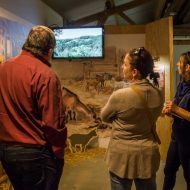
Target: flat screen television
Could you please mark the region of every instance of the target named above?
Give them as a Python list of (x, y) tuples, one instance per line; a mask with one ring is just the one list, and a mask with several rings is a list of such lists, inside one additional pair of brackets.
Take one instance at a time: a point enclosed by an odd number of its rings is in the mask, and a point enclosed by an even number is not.
[(71, 27), (67, 28), (61, 27), (57, 28), (53, 28), (53, 30), (55, 34), (56, 42), (56, 46), (53, 53), (53, 58), (58, 59), (58, 58), (65, 59), (94, 59), (92, 58), (100, 59), (104, 57), (104, 28), (101, 26), (93, 26), (88, 27), (84, 26), (82, 27)]

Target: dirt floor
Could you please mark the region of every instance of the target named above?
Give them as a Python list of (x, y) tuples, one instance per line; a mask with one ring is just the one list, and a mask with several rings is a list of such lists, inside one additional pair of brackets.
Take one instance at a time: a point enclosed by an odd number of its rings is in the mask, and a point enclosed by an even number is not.
[(108, 174), (107, 167), (104, 161), (105, 149), (96, 148), (94, 149), (89, 149), (87, 152), (83, 153), (68, 154), (65, 158), (65, 165), (62, 177), (60, 182), (59, 189), (60, 190), (108, 190), (110, 189), (109, 178)]

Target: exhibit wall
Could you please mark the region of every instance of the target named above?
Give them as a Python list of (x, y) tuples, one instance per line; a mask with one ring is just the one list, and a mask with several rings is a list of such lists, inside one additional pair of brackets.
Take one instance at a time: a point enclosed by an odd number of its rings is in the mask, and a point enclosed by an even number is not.
[[(171, 82), (171, 73), (173, 70), (173, 59), (172, 55), (173, 49), (171, 38), (172, 32), (170, 19), (166, 19), (153, 23), (147, 26), (105, 26), (105, 55), (104, 59), (93, 59), (70, 60), (62, 59), (56, 60), (52, 59), (52, 68), (57, 74), (61, 80), (63, 95), (63, 100), (67, 107), (67, 115), (66, 124), (68, 128), (68, 145), (66, 151), (66, 164), (80, 163), (83, 159), (88, 159), (100, 153), (104, 153), (108, 145), (111, 130), (111, 126), (101, 121), (100, 116), (100, 111), (107, 101), (112, 92), (122, 86), (122, 74), (121, 67), (125, 53), (128, 49), (145, 46), (149, 49), (154, 56), (160, 58), (157, 64), (163, 66), (160, 70), (163, 76), (162, 81), (164, 81), (163, 88), (163, 92), (166, 99), (172, 98), (171, 90), (174, 86)], [(10, 58), (19, 52), (29, 30), (35, 24), (40, 24), (51, 25), (56, 24), (61, 26), (62, 18), (52, 10), (48, 9), (41, 1), (33, 0), (30, 5), (37, 12), (30, 12), (29, 5), (23, 0), (17, 1), (17, 6), (14, 1), (6, 0), (1, 0), (0, 5), (0, 63)], [(164, 160), (169, 142), (171, 120), (164, 118), (160, 118), (158, 124), (158, 132), (161, 138), (162, 143), (160, 147), (161, 155)], [(5, 178), (6, 184), (3, 185), (10, 186), (2, 169), (0, 181)], [(166, 43), (163, 49), (162, 44), (163, 40)]]
[[(144, 27), (141, 26), (131, 30), (126, 26), (124, 31), (120, 29), (116, 29), (117, 33), (111, 33), (109, 27), (105, 31), (105, 55), (104, 59), (94, 60), (52, 60), (52, 68), (59, 75), (63, 88), (63, 99), (68, 94), (76, 100), (74, 108), (73, 105), (67, 105), (67, 113), (68, 141), (68, 146), (66, 152), (67, 160), (67, 164), (72, 164), (76, 154), (80, 154), (81, 156), (77, 156), (77, 162), (95, 155), (99, 154), (100, 152), (104, 154), (109, 141), (110, 131), (111, 133), (111, 127), (101, 121), (99, 114), (102, 107), (108, 99), (114, 88), (122, 83), (122, 79), (121, 66), (123, 62), (124, 53), (130, 48), (145, 46), (145, 40)], [(30, 29), (34, 24), (36, 22), (31, 22), (5, 9), (1, 8), (0, 21), (0, 59), (1, 63), (18, 54), (21, 50), (22, 45)], [(11, 185), (1, 166), (0, 173), (0, 187), (8, 189), (11, 189)], [(71, 159), (69, 159), (72, 154)]]
[[(121, 67), (122, 66), (125, 53), (130, 49), (145, 46), (145, 26), (134, 27), (130, 26), (121, 27), (115, 26), (105, 26), (104, 52), (105, 54), (103, 59), (52, 59), (52, 67), (59, 77), (61, 81), (63, 94), (63, 101), (66, 105), (67, 109), (67, 119), (66, 123), (68, 130), (68, 146), (66, 150), (66, 159), (70, 154), (74, 155), (79, 154), (77, 161), (80, 162), (80, 158), (84, 156), (88, 158), (94, 150), (95, 154), (106, 150), (110, 138), (111, 126), (101, 121), (100, 116), (100, 111), (107, 101), (113, 91), (121, 87), (123, 83)], [(72, 158), (76, 159), (74, 156), (70, 156), (70, 162), (72, 162)], [(69, 101), (68, 96), (76, 101)]]

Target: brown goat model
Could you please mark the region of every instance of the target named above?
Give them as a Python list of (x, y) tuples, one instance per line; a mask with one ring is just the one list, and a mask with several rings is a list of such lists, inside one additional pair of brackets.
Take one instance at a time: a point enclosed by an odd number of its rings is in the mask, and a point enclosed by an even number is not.
[(66, 122), (68, 122), (70, 120), (76, 120), (76, 111), (83, 113), (86, 116), (90, 118), (95, 118), (96, 116), (95, 112), (89, 107), (80, 101), (79, 97), (75, 93), (64, 87), (62, 87), (62, 94), (63, 102), (66, 106)]

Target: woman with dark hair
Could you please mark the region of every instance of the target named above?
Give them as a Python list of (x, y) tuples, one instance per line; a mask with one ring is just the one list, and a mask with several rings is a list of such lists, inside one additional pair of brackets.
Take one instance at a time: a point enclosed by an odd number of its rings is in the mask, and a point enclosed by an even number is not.
[(174, 121), (173, 120), (171, 140), (167, 156), (166, 163), (164, 171), (165, 176), (164, 181), (163, 190), (171, 190), (175, 187), (176, 173), (180, 165), (182, 165), (184, 175), (187, 185), (187, 190), (190, 190), (190, 52), (186, 52), (181, 54), (178, 63), (177, 61), (178, 72), (181, 77), (181, 81), (178, 85), (176, 93), (173, 101), (168, 101), (164, 107), (163, 112), (169, 116), (173, 117)]
[(153, 71), (154, 63), (151, 55), (145, 48), (141, 47), (141, 48), (131, 50), (125, 55), (123, 67), (122, 65), (124, 78), (128, 85), (124, 88), (114, 91), (106, 104), (101, 111), (101, 117), (104, 122), (112, 123), (112, 133), (106, 156), (106, 161), (108, 165), (109, 169), (112, 190), (131, 190), (132, 182), (134, 181), (137, 190), (156, 190), (156, 173), (159, 167), (160, 157), (158, 146), (159, 140), (155, 129), (156, 125), (156, 121), (161, 112), (163, 104), (163, 98), (159, 89), (152, 84), (147, 78), (147, 77), (151, 78), (156, 86), (158, 85), (157, 76)]

